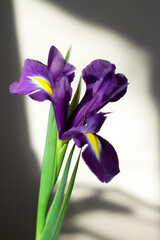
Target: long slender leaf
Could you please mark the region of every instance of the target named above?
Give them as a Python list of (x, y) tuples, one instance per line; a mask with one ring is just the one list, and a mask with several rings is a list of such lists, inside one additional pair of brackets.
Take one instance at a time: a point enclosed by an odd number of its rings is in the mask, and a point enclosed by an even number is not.
[(69, 201), (72, 191), (74, 184), (77, 171), (80, 157), (81, 153), (81, 151), (80, 151), (77, 161), (72, 174), (68, 187), (67, 191), (64, 198), (60, 212), (57, 220), (55, 228), (53, 230), (52, 240), (57, 240), (63, 221), (65, 213), (67, 209)]
[(49, 212), (47, 216), (46, 222), (41, 238), (41, 240), (51, 240), (52, 238), (53, 230), (56, 223), (56, 221), (58, 217), (62, 202), (63, 198), (63, 196), (67, 180), (69, 170), (71, 161), (75, 147), (75, 144), (74, 144), (67, 160), (63, 174), (58, 188), (52, 204), (50, 208)]
[(67, 52), (65, 59), (66, 62), (70, 61), (69, 60), (70, 55), (71, 51), (71, 45)]
[(76, 91), (72, 100), (71, 103), (69, 110), (68, 117), (69, 119), (69, 117), (73, 111), (74, 111), (77, 106), (79, 102), (81, 90), (81, 79), (83, 78), (80, 78)]
[(58, 154), (57, 163), (57, 167), (56, 171), (57, 169), (56, 177), (56, 181), (59, 175), (60, 170), (62, 165), (65, 154), (68, 146), (69, 140), (68, 141), (64, 141), (58, 140)]
[(50, 109), (47, 132), (45, 148), (44, 152), (42, 168), (41, 173), (40, 189), (39, 194), (38, 210), (37, 215), (37, 223), (36, 236), (36, 240), (39, 240), (41, 236), (45, 223), (46, 216), (48, 205), (48, 204), (53, 187), (55, 183), (56, 175), (56, 166), (57, 150), (57, 146), (58, 132), (55, 117), (54, 118), (53, 106), (51, 105)]

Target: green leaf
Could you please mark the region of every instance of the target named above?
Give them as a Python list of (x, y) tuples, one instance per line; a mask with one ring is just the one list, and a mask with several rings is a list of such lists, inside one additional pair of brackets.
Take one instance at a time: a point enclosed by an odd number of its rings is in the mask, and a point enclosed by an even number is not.
[(49, 200), (55, 183), (56, 177), (56, 168), (57, 148), (58, 132), (52, 104), (51, 104), (48, 122), (46, 141), (43, 159), (41, 174), (39, 197), (38, 206), (37, 219), (36, 240), (39, 240), (41, 236), (45, 223), (46, 216), (48, 205)]
[(62, 141), (59, 139), (58, 142), (58, 155), (57, 162), (57, 166), (56, 181), (59, 175), (60, 170), (62, 165), (65, 154), (68, 146), (69, 140), (65, 141), (66, 140)]
[(67, 191), (64, 198), (60, 212), (56, 223), (56, 226), (55, 226), (53, 235), (52, 240), (57, 240), (62, 225), (66, 210), (67, 210), (68, 205), (69, 201), (72, 191), (74, 184), (77, 171), (80, 157), (81, 153), (81, 151), (80, 151), (77, 161), (72, 174), (68, 187)]
[(60, 183), (53, 201), (48, 214), (47, 217), (46, 222), (41, 238), (41, 240), (50, 240), (52, 239), (53, 231), (55, 227), (56, 221), (58, 217), (62, 202), (63, 198), (63, 196), (67, 180), (69, 170), (71, 161), (75, 147), (75, 144), (74, 144), (67, 160), (65, 167)]
[(78, 84), (76, 91), (72, 100), (71, 103), (69, 110), (68, 116), (66, 117), (70, 118), (69, 117), (73, 111), (74, 111), (77, 106), (79, 102), (81, 89), (81, 81), (82, 77), (81, 77)]
[(69, 48), (65, 58), (65, 61), (68, 62), (69, 60), (70, 55), (72, 46), (69, 47), (71, 48)]

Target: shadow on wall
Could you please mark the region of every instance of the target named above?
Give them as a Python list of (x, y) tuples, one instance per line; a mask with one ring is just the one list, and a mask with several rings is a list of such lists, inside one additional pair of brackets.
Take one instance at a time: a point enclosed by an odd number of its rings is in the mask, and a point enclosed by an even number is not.
[(35, 229), (38, 194), (40, 169), (39, 168), (36, 160), (29, 143), (28, 130), (27, 126), (23, 100), (22, 96), (14, 96), (9, 94), (9, 84), (19, 79), (20, 72), (19, 69), (19, 62), (13, 15), (11, 0), (7, 1), (2, 1), (0, 9), (1, 25), (1, 52), (0, 64), (1, 68), (1, 87), (0, 102), (1, 116), (0, 121), (1, 131), (1, 165), (0, 198), (1, 208), (0, 233), (1, 239), (24, 239), (22, 240), (34, 239)]
[(92, 189), (86, 185), (76, 185), (75, 191), (79, 194), (80, 198), (74, 199), (74, 192), (70, 202), (62, 229), (62, 232), (60, 236), (61, 240), (65, 240), (74, 239), (74, 236), (81, 237), (77, 239), (110, 240), (128, 239), (128, 235), (132, 239), (158, 239), (159, 233), (159, 219), (158, 217), (160, 209), (149, 204), (143, 202), (136, 198), (134, 198), (125, 192), (114, 189), (102, 190), (96, 188)]
[[(88, 194), (90, 191), (90, 195), (87, 197), (88, 196), (81, 197), (79, 200), (75, 200), (75, 201), (71, 199), (67, 212), (63, 226), (62, 230), (62, 234), (65, 236), (64, 239), (68, 239), (72, 234), (76, 234), (78, 237), (78, 234), (82, 234), (87, 239), (110, 240), (115, 240), (115, 239), (111, 237), (113, 236), (107, 237), (106, 233), (107, 221), (103, 222), (103, 220), (99, 219), (96, 213), (104, 213), (100, 215), (102, 216), (105, 215), (105, 220), (106, 220), (111, 217), (110, 216), (109, 214), (110, 212), (113, 216), (118, 214), (122, 215), (131, 216), (133, 215), (133, 211), (131, 207), (129, 206), (124, 206), (120, 203), (114, 202), (114, 199), (107, 199), (108, 194), (110, 197), (110, 191), (107, 191), (107, 196), (105, 196), (106, 192), (106, 191), (98, 189), (94, 189), (93, 193), (90, 187), (87, 189), (86, 185), (84, 186), (78, 185), (77, 187), (77, 191), (82, 191), (82, 196), (83, 196), (83, 189), (88, 190)], [(102, 225), (104, 229), (103, 233), (97, 229), (94, 228), (94, 223), (95, 221), (98, 225)], [(83, 217), (83, 223), (79, 220), (76, 219), (82, 219)], [(93, 225), (92, 229), (89, 227)], [(113, 223), (114, 225), (114, 221), (112, 219)], [(67, 237), (68, 234), (68, 238)]]
[[(22, 96), (13, 96), (9, 94), (8, 88), (10, 83), (19, 79), (20, 72), (19, 69), (19, 62), (14, 23), (11, 0), (1, 2), (0, 14), (2, 27), (1, 28), (1, 59), (1, 88), (0, 101), (1, 117), (0, 121), (1, 131), (1, 179), (0, 183), (1, 195), (1, 212), (0, 233), (1, 239), (11, 239), (16, 240), (21, 239), (25, 240), (34, 239), (38, 193), (39, 180), (40, 170), (30, 146), (29, 140), (23, 100)], [(160, 2), (155, 0), (143, 1), (130, 1), (124, 0), (120, 1), (94, 0), (88, 0), (86, 6), (86, 1), (62, 0), (54, 0), (53, 2), (60, 5), (72, 13), (81, 18), (106, 26), (123, 34), (137, 43), (150, 50), (154, 58), (153, 68), (152, 90), (154, 97), (158, 105), (160, 99), (159, 92), (160, 84), (158, 72), (160, 64), (160, 54), (159, 50), (160, 34), (158, 26), (159, 20), (159, 12)], [(74, 207), (71, 201), (71, 212), (68, 212), (69, 217), (79, 213), (81, 209), (91, 211), (98, 208), (110, 209), (110, 211), (121, 211), (126, 214), (131, 213), (130, 209), (123, 209), (110, 203), (102, 202), (94, 196), (94, 200), (91, 205), (91, 199), (86, 199), (79, 204), (80, 209), (73, 211)], [(104, 237), (97, 236), (97, 239), (104, 239)], [(73, 227), (71, 230), (74, 231)]]
[(71, 0), (66, 1), (64, 0), (49, 0), (47, 1), (55, 3), (60, 6), (75, 16), (87, 21), (98, 24), (116, 31), (118, 33), (122, 34), (132, 41), (149, 50), (153, 57), (154, 62), (152, 68), (153, 69), (151, 83), (152, 93), (157, 105), (159, 110), (160, 98), (160, 94), (159, 96), (160, 89), (159, 72), (158, 74), (160, 63), (160, 53), (159, 49), (160, 35), (159, 27), (160, 17), (159, 13), (160, 5), (160, 0), (145, 0), (139, 1), (137, 0), (133, 1), (123, 0), (119, 1), (105, 0), (97, 1), (99, 0), (88, 0), (87, 2), (84, 0), (79, 1)]

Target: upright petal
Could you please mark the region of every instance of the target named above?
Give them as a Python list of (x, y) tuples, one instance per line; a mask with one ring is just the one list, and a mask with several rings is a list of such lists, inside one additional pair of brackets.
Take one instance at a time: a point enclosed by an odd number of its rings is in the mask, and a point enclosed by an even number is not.
[(93, 61), (88, 65), (84, 68), (82, 72), (83, 78), (87, 86), (87, 88), (92, 87), (94, 86), (91, 84), (95, 84), (101, 77), (104, 77), (104, 75), (110, 72), (115, 70), (115, 65), (110, 63), (109, 61), (98, 59)]
[(101, 137), (97, 135), (95, 135), (91, 133), (87, 133), (86, 136), (86, 140), (88, 144), (88, 145), (84, 151), (83, 150), (82, 156), (84, 160), (90, 169), (97, 177), (101, 182), (109, 182), (113, 177), (119, 173), (119, 168), (118, 157), (116, 152), (112, 145), (107, 141)]
[(14, 83), (10, 85), (10, 92), (14, 94), (28, 95), (32, 98), (39, 101), (50, 100), (52, 99), (52, 94), (53, 94), (52, 90), (51, 81), (51, 77), (46, 65), (45, 65), (38, 61), (27, 59), (26, 59), (24, 63), (24, 65), (22, 73), (19, 82), (14, 82)]
[(69, 102), (71, 98), (72, 90), (71, 86), (70, 85), (69, 80), (67, 77), (63, 76), (56, 80), (56, 81), (53, 87), (53, 105), (56, 119), (57, 125), (59, 132), (59, 136), (61, 139), (61, 136), (64, 131), (65, 126), (68, 112), (69, 108)]
[[(95, 60), (88, 65), (82, 72), (83, 78), (86, 83), (87, 89), (92, 89), (92, 93), (95, 94), (100, 91), (103, 95), (103, 104), (108, 102), (112, 100), (112, 101), (116, 101), (125, 94), (127, 87), (127, 78), (122, 74), (115, 74), (115, 69), (116, 69), (115, 65), (110, 63), (109, 61), (98, 59), (99, 60)], [(97, 107), (100, 108), (100, 107), (101, 106)], [(95, 79), (94, 81), (92, 80)]]
[(84, 113), (86, 114), (93, 111), (98, 111), (105, 105), (109, 102), (112, 101), (116, 101), (124, 95), (126, 91), (127, 87), (127, 78), (122, 74), (115, 74), (115, 65), (114, 65), (107, 61), (103, 60), (95, 60), (82, 71), (82, 75), (84, 80), (86, 83), (86, 93), (77, 107), (70, 117), (70, 125), (73, 126), (77, 126), (82, 124)]
[(52, 80), (54, 84), (56, 80), (59, 76), (60, 76), (64, 68), (66, 63), (65, 60), (62, 55), (59, 51), (55, 46), (52, 46), (50, 49), (48, 59), (48, 68), (52, 75)]

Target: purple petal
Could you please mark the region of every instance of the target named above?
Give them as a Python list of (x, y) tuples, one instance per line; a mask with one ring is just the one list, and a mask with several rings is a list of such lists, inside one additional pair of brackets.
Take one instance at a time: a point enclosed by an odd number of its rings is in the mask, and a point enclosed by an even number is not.
[(119, 173), (119, 168), (118, 157), (116, 152), (112, 145), (107, 141), (101, 137), (97, 135), (94, 135), (93, 140), (90, 136), (86, 136), (88, 144), (88, 145), (84, 151), (83, 150), (82, 156), (84, 160), (90, 169), (97, 177), (101, 182), (109, 182), (113, 177)]
[[(105, 113), (100, 113), (92, 112), (87, 116), (85, 117), (84, 115), (84, 125), (79, 126), (70, 128), (69, 130), (64, 132), (61, 137), (61, 140), (64, 140), (65, 138), (69, 138), (73, 137), (78, 134), (90, 132), (91, 133), (97, 133), (100, 129), (104, 122), (106, 118), (105, 115)], [(66, 130), (68, 126), (66, 124)], [(79, 146), (78, 143), (77, 145)]]
[(86, 138), (86, 136), (84, 134), (80, 133), (78, 134), (76, 134), (73, 138), (74, 141), (76, 145), (80, 148), (81, 148), (87, 143)]
[(22, 73), (19, 82), (14, 82), (10, 87), (10, 92), (14, 94), (29, 95), (34, 99), (39, 101), (50, 100), (51, 100), (52, 94), (51, 79), (50, 74), (48, 71), (47, 66), (38, 61), (27, 59), (26, 59), (24, 63), (24, 65)]
[[(88, 88), (92, 89), (92, 95), (96, 94), (100, 91), (102, 92), (104, 97), (103, 100), (105, 104), (112, 99), (112, 101), (116, 101), (117, 100), (125, 94), (127, 86), (127, 78), (122, 74), (115, 74), (115, 70), (116, 68), (114, 64), (112, 64), (108, 61), (99, 59), (92, 62), (82, 71), (83, 79), (85, 80), (88, 90)], [(93, 78), (97, 79), (93, 82)]]
[(66, 63), (64, 68), (62, 72), (63, 75), (68, 77), (70, 83), (71, 82), (72, 82), (75, 75), (74, 71), (75, 71), (76, 68), (72, 65), (68, 63)]
[(115, 69), (115, 65), (110, 63), (109, 61), (98, 59), (100, 60), (96, 60), (92, 61), (89, 65), (87, 65), (85, 69), (83, 69), (82, 73), (84, 81), (86, 82), (88, 88), (88, 84), (90, 87), (90, 84), (96, 83), (102, 76), (103, 78), (104, 71), (107, 75), (108, 72), (116, 70)]
[(53, 89), (53, 105), (56, 119), (57, 125), (59, 132), (59, 137), (61, 137), (62, 132), (64, 132), (67, 116), (69, 108), (69, 102), (71, 98), (72, 90), (68, 78), (64, 76), (61, 76), (55, 83)]
[(60, 76), (64, 68), (66, 63), (65, 60), (62, 55), (59, 51), (55, 46), (52, 46), (50, 49), (49, 53), (48, 62), (48, 68), (52, 75), (52, 77), (53, 83), (54, 83), (56, 79)]
[[(117, 88), (118, 91), (120, 87), (127, 83), (127, 80), (125, 76), (124, 75), (119, 73), (120, 74), (116, 74), (116, 78), (118, 83)], [(118, 100), (122, 97), (124, 97), (122, 96), (126, 93), (127, 89), (127, 86), (124, 88), (120, 91), (119, 90), (117, 94), (115, 94), (115, 96), (110, 99), (110, 102), (113, 102)]]
[(101, 113), (103, 112), (99, 113), (93, 112), (89, 114), (86, 118), (86, 126), (84, 126), (85, 128), (85, 133), (88, 132), (93, 133), (95, 133), (99, 132), (99, 131), (105, 120), (106, 119), (105, 114), (106, 113)]
[(126, 91), (128, 83), (127, 82), (127, 78), (122, 74), (115, 74), (115, 65), (114, 65), (107, 61), (103, 60), (95, 60), (83, 70), (82, 74), (84, 79), (86, 83), (86, 93), (77, 107), (70, 117), (70, 126), (76, 126), (81, 125), (83, 121), (84, 113), (86, 114), (93, 111), (98, 111), (109, 102), (112, 101), (116, 101), (124, 95)]

